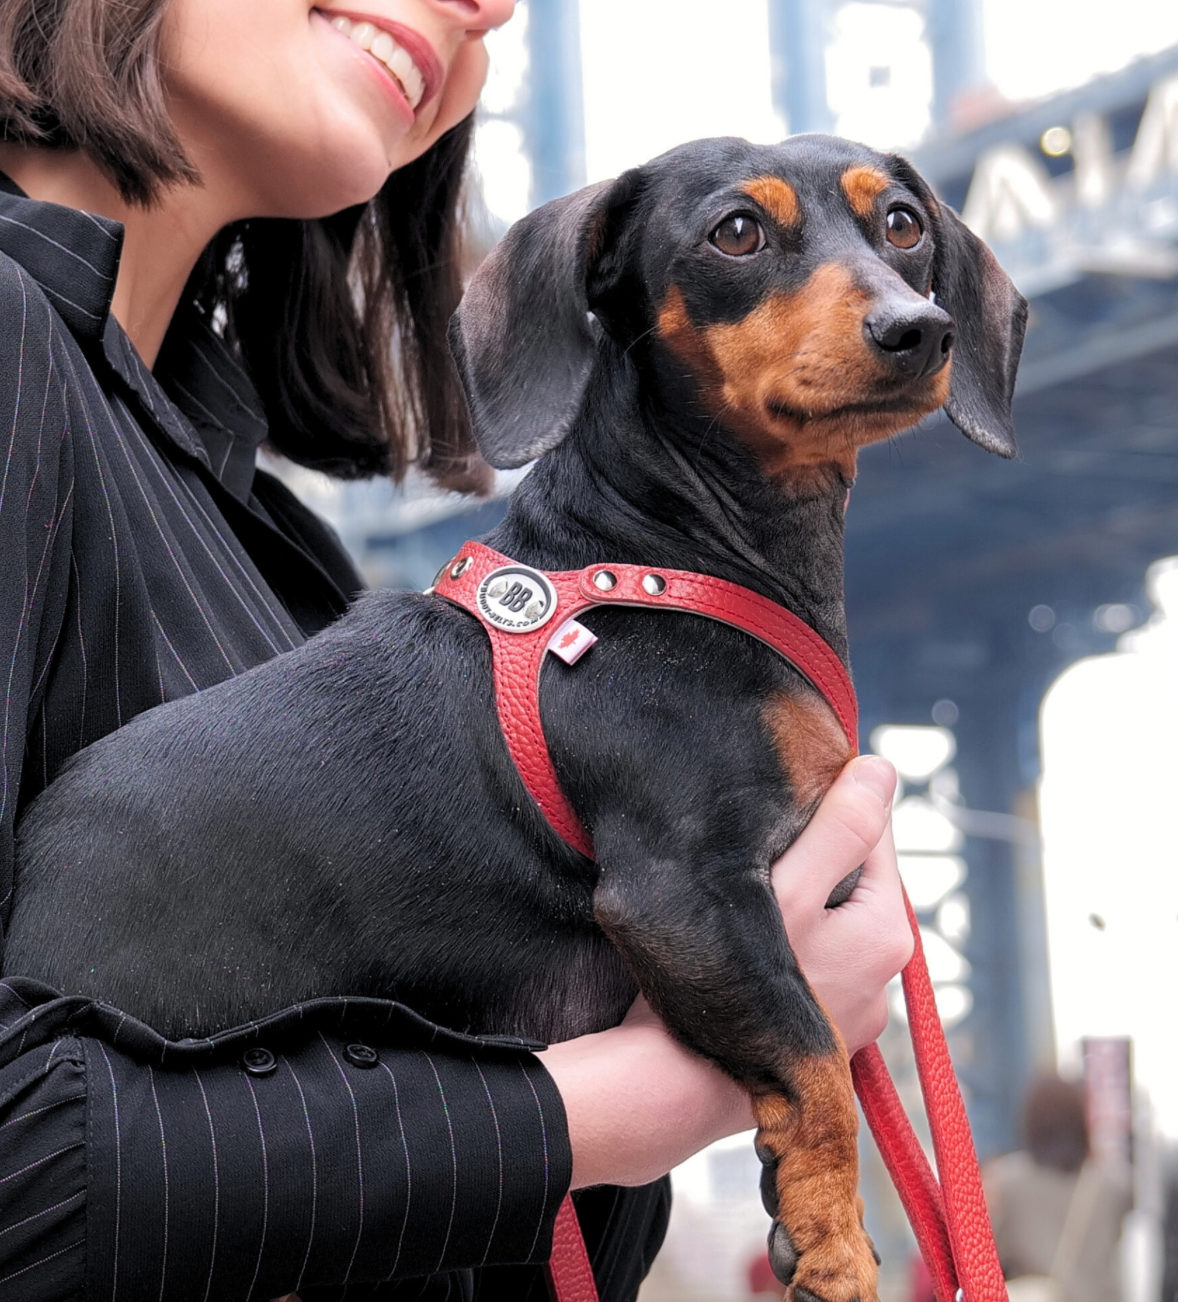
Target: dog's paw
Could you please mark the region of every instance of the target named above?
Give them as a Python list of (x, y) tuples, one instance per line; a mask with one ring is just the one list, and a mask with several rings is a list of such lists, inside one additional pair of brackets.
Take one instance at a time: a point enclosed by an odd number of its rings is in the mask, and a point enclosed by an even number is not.
[(790, 1302), (877, 1302), (878, 1258), (862, 1223), (862, 1202), (857, 1193), (856, 1119), (845, 1060), (811, 1068), (808, 1090), (799, 1088), (795, 1101), (772, 1095), (762, 1096), (753, 1103), (760, 1123), (756, 1149), (762, 1165), (761, 1198), (774, 1223), (769, 1238), (769, 1260), (778, 1279), (789, 1288)]
[(768, 1247), (770, 1263), (777, 1279), (788, 1288), (791, 1302), (878, 1302), (878, 1261), (869, 1237), (860, 1227), (849, 1238), (842, 1236), (817, 1242), (799, 1252), (785, 1222), (776, 1221), (769, 1232)]
[[(825, 1216), (781, 1176), (781, 1165), (769, 1146), (760, 1143), (757, 1152), (762, 1162), (761, 1195), (766, 1211), (775, 1220), (768, 1237), (768, 1254), (775, 1277), (789, 1289), (788, 1302), (876, 1302), (879, 1256), (862, 1223), (862, 1200), (855, 1197), (853, 1221), (829, 1205)], [(797, 1225), (797, 1240), (806, 1242), (804, 1252), (787, 1227)]]
[[(836, 1281), (848, 1276), (855, 1282), (850, 1287), (862, 1290), (849, 1295), (856, 1302), (874, 1302), (880, 1257), (862, 1225), (862, 1200), (856, 1199), (859, 1225), (851, 1231), (852, 1237), (861, 1236), (871, 1261), (866, 1261), (857, 1245), (852, 1250), (849, 1261), (839, 1270), (839, 1262), (831, 1262), (829, 1252), (823, 1253), (821, 1243), (809, 1250), (808, 1268), (799, 1281), (798, 1268), (801, 1257), (784, 1223), (778, 1218), (781, 1206), (777, 1177), (777, 1161), (768, 1146), (758, 1145), (758, 1154), (763, 1164), (761, 1179), (761, 1198), (767, 1212), (774, 1220), (768, 1238), (768, 1254), (775, 1277), (785, 1286), (793, 1285), (791, 1302), (830, 1302), (847, 1297), (849, 1287)], [(811, 1280), (811, 1287), (802, 1287), (805, 1280)]]
[(878, 1302), (877, 1295), (879, 1257), (861, 1222), (861, 1212), (850, 1219), (831, 1208), (826, 1215), (812, 1205), (806, 1206), (779, 1185), (777, 1191), (778, 1211), (769, 1235), (769, 1257), (775, 1276), (790, 1289), (790, 1302)]
[(789, 1161), (766, 1162), (767, 1154), (762, 1154), (767, 1179), (762, 1179), (762, 1198), (774, 1221), (769, 1237), (769, 1257), (776, 1278), (790, 1289), (789, 1302), (877, 1302), (879, 1257), (862, 1223), (862, 1200), (853, 1193), (849, 1197), (823, 1180), (798, 1179), (798, 1173), (789, 1171)]
[[(842, 1253), (811, 1250), (793, 1259), (792, 1267), (788, 1253), (781, 1259), (782, 1270), (778, 1270), (778, 1259), (771, 1250), (770, 1257), (774, 1272), (782, 1283), (790, 1287), (795, 1302), (878, 1302), (878, 1267), (867, 1235), (862, 1235), (861, 1247)], [(782, 1225), (774, 1227), (774, 1242), (789, 1241)]]

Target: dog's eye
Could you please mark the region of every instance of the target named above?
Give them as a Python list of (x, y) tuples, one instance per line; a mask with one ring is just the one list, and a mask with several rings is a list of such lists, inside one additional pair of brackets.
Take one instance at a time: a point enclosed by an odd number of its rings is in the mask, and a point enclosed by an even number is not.
[(731, 256), (743, 256), (759, 251), (765, 245), (765, 236), (760, 224), (754, 219), (745, 215), (735, 215), (727, 218), (717, 226), (710, 236), (711, 243), (722, 252)]
[(889, 211), (886, 221), (886, 233), (889, 243), (900, 249), (910, 249), (916, 246), (922, 238), (923, 230), (918, 217), (909, 208), (897, 207)]

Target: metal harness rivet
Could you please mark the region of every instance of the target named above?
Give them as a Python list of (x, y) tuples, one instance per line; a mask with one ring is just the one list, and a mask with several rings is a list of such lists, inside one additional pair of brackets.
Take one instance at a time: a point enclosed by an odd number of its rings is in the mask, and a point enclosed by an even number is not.
[(666, 591), (667, 585), (666, 580), (660, 575), (651, 573), (644, 576), (641, 582), (641, 585), (645, 592), (651, 595), (661, 595)]
[(607, 591), (612, 590), (617, 584), (617, 578), (613, 573), (607, 570), (600, 570), (593, 575), (592, 582), (600, 590)]
[(457, 580), (469, 569), (473, 562), (472, 557), (466, 556), (458, 559), (450, 569), (450, 579)]

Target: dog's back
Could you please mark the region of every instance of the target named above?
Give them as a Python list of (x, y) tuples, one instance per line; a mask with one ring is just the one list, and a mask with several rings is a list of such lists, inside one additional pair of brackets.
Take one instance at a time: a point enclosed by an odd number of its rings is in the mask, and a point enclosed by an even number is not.
[(19, 888), (8, 931), (6, 967), (66, 991), (98, 996), (174, 1037), (204, 1035), (309, 997), (339, 994), (394, 997), (457, 1028), (555, 1037), (610, 1025), (633, 995), (633, 982), (592, 920), (592, 876), (577, 855), (538, 843), (542, 836), (506, 755), (493, 710), (486, 640), (467, 617), (439, 601), (413, 594), (376, 593), (365, 597), (343, 621), (303, 647), (216, 687), (150, 711), (75, 757), (23, 817), (19, 835)]

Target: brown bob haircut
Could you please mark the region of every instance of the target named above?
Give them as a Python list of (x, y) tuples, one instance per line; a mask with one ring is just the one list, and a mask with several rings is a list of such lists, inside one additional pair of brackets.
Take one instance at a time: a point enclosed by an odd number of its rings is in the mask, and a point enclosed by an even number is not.
[[(419, 465), (448, 487), (482, 487), (488, 472), (475, 451), (465, 406), (446, 344), (446, 325), (461, 295), (462, 195), (473, 120), (468, 117), (414, 162), (396, 171), (371, 201), (319, 220), (253, 219), (230, 225), (205, 249), (184, 294), (216, 322), (239, 354), (266, 405), (270, 443), (295, 462), (345, 479), (387, 473), (399, 480), (410, 465)], [(165, 187), (199, 181), (169, 121), (160, 67), (160, 28), (168, 0), (0, 0), (0, 137), (9, 142), (87, 151), (130, 202), (150, 206)]]
[(1064, 1080), (1055, 1075), (1049, 1074), (1037, 1078), (1030, 1087), (1025, 1100), (1022, 1120), (1024, 1145), (1037, 1165), (1067, 1172), (1078, 1171), (1089, 1154), (1089, 1138), (1084, 1085)]

